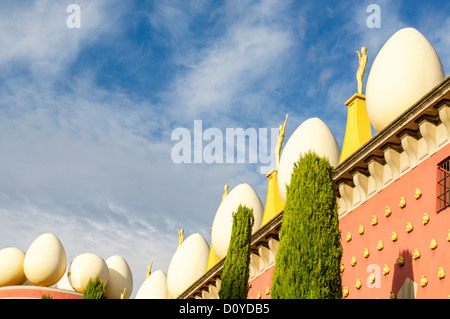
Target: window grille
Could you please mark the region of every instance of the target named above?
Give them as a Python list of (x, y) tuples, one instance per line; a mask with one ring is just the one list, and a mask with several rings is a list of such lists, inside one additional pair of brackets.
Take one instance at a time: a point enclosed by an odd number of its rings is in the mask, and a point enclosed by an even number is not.
[(437, 212), (439, 212), (446, 208), (450, 206), (450, 157), (445, 160), (438, 165), (438, 183)]

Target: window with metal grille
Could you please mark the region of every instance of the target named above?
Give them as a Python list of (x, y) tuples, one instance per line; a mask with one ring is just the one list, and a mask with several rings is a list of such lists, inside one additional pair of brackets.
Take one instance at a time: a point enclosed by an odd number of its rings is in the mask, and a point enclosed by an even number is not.
[(448, 158), (442, 162), (438, 166), (438, 187), (437, 208), (437, 213), (446, 208), (450, 206), (450, 158)]

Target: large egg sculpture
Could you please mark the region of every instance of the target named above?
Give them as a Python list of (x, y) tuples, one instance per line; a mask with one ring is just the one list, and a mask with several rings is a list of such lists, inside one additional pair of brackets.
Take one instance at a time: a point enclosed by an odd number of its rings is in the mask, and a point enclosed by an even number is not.
[(336, 167), (339, 163), (340, 149), (338, 144), (333, 134), (326, 124), (317, 117), (305, 120), (297, 129), (296, 129), (287, 142), (282, 152), (278, 169), (278, 187), (280, 196), (285, 203), (286, 201), (286, 185), (289, 185), (293, 169), (294, 163), (298, 161), (301, 154), (307, 153), (309, 150), (313, 151), (318, 155), (327, 158), (332, 166)]
[(258, 195), (251, 186), (245, 183), (236, 186), (225, 198), (220, 205), (217, 211), (213, 222), (211, 236), (211, 245), (214, 252), (219, 259), (226, 257), (231, 236), (233, 220), (233, 213), (236, 212), (240, 204), (253, 209), (254, 221), (252, 232), (253, 233), (259, 229), (261, 225), (264, 209), (263, 205)]
[(70, 283), (66, 272), (60, 280), (55, 284), (55, 288), (72, 291), (74, 291), (74, 290)]
[(159, 270), (152, 273), (143, 283), (140, 287), (136, 295), (135, 299), (167, 299), (168, 294), (167, 281), (167, 276), (163, 271)]
[(205, 239), (200, 234), (196, 233), (188, 237), (177, 249), (170, 262), (167, 275), (167, 283), (168, 291), (172, 299), (176, 298), (198, 279), (205, 273), (209, 254), (209, 246)]
[(92, 253), (84, 253), (75, 257), (70, 264), (68, 270), (68, 275), (69, 282), (74, 290), (78, 292), (83, 293), (90, 279), (94, 280), (98, 276), (103, 282), (103, 288), (107, 285), (109, 277), (109, 271), (108, 267), (106, 263), (101, 257), (96, 254)]
[(366, 91), (366, 108), (371, 123), (375, 130), (379, 132), (398, 117), (434, 87), (442, 81), (445, 76), (443, 68), (437, 53), (425, 37), (417, 30), (413, 28), (404, 28), (392, 35), (378, 53), (373, 63), (367, 80)]
[(122, 294), (124, 293), (123, 299), (129, 299), (133, 289), (133, 279), (131, 270), (124, 258), (118, 255), (110, 257), (105, 261), (108, 267), (109, 271), (109, 276), (107, 284), (105, 290), (105, 295), (107, 299), (120, 299)]
[(0, 287), (5, 286), (20, 285), (24, 283), (26, 279), (24, 272), (23, 267), (25, 256), (25, 252), (15, 247), (4, 248), (5, 249), (0, 250)]
[(29, 247), (26, 253), (24, 261), (24, 273), (28, 280), (35, 285), (40, 286), (49, 286), (53, 285), (59, 281), (65, 273), (66, 265), (66, 256), (64, 248), (58, 238), (53, 233), (45, 233), (36, 238)]

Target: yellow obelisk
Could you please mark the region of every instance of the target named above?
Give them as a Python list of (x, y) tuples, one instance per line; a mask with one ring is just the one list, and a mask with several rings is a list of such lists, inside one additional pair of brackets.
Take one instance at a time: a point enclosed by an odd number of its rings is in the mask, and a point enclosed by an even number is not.
[(285, 204), (281, 198), (279, 194), (278, 187), (277, 176), (278, 172), (276, 168), (274, 168), (265, 176), (269, 179), (268, 184), (268, 188), (266, 200), (261, 227), (265, 225), (269, 221), (284, 209)]
[(265, 206), (262, 220), (261, 227), (265, 225), (269, 221), (284, 209), (285, 204), (279, 195), (277, 178), (281, 152), (282, 144), (284, 140), (286, 124), (287, 124), (288, 116), (287, 114), (284, 124), (279, 126), (279, 133), (278, 140), (277, 144), (275, 148), (276, 168), (273, 169), (265, 176), (269, 179), (268, 184), (268, 188)]
[(365, 99), (365, 95), (362, 94), (363, 90), (363, 84), (362, 80), (364, 75), (367, 62), (366, 48), (362, 46), (361, 53), (357, 51), (359, 58), (359, 66), (356, 75), (358, 86), (358, 93), (355, 93), (345, 104), (348, 108), (348, 113), (346, 129), (343, 145), (339, 162), (340, 163), (348, 157), (372, 137), (371, 130), (370, 121), (367, 113)]

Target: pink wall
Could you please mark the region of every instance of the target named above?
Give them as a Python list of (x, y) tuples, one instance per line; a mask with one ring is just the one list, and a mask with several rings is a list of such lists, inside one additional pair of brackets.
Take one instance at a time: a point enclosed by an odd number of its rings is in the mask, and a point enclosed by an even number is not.
[(275, 266), (272, 266), (257, 277), (251, 281), (249, 283), (248, 299), (257, 299), (258, 294), (260, 291), (261, 295), (261, 299), (270, 299), (270, 294), (268, 295), (265, 294), (266, 290), (267, 286), (268, 287), (270, 292), (272, 283), (273, 273)]
[[(359, 206), (340, 220), (341, 240), (344, 252), (341, 261), (346, 269), (342, 272), (343, 287), (349, 287), (349, 298), (389, 298), (391, 289), (397, 294), (407, 276), (418, 284), (423, 274), (427, 277), (428, 285), (424, 287), (418, 286), (416, 298), (447, 298), (450, 294), (450, 242), (446, 239), (449, 233), (450, 225), (450, 208), (436, 213), (437, 181), (437, 165), (450, 154), (450, 144), (423, 162)], [(368, 288), (367, 279), (371, 273), (377, 270), (381, 269), (379, 276), (375, 279), (377, 284), (372, 288)], [(438, 279), (438, 268), (442, 266), (447, 273), (447, 278)], [(395, 263), (400, 254), (405, 258), (405, 264), (402, 268)], [(424, 193), (421, 198), (417, 200), (413, 197), (417, 187)], [(430, 217), (429, 223), (424, 225), (422, 221), (424, 213), (428, 213)], [(389, 218), (384, 215), (386, 206), (391, 206), (392, 214)], [(432, 239), (437, 241), (438, 247), (432, 251), (429, 246)], [(406, 200), (406, 207), (400, 209), (399, 204), (402, 195)], [(371, 225), (372, 215), (378, 216), (378, 223), (375, 227)], [(390, 272), (387, 276), (381, 273), (385, 264), (389, 266)], [(421, 257), (415, 260), (412, 256), (416, 248), (420, 251)], [(411, 222), (414, 228), (412, 232), (406, 233), (407, 222)], [(398, 234), (398, 240), (394, 242), (390, 240), (393, 230)], [(357, 265), (353, 267), (349, 263), (353, 255), (357, 258)], [(371, 251), (368, 258), (363, 258), (363, 251), (366, 247)], [(382, 240), (384, 248), (380, 251), (376, 249), (378, 240)], [(358, 228), (360, 224), (366, 229), (363, 235), (358, 235)], [(362, 280), (362, 286), (359, 290), (355, 288), (356, 279)], [(347, 232), (351, 233), (353, 239), (347, 243), (345, 239)]]
[(7, 287), (0, 288), (0, 299), (5, 298), (26, 298), (41, 299), (42, 295), (50, 295), (54, 299), (81, 299), (83, 295), (75, 292), (51, 288), (30, 286), (11, 286)]

